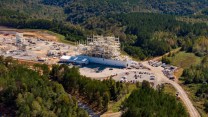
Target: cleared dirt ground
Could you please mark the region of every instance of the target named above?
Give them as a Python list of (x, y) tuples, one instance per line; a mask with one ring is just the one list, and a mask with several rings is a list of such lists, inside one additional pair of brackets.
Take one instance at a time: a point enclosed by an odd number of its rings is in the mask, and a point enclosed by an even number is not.
[(60, 39), (55, 35), (49, 34), (48, 31), (43, 30), (39, 30), (25, 29), (16, 29), (4, 27), (0, 26), (0, 32), (4, 32), (6, 35), (7, 33), (10, 34), (12, 32), (19, 32), (24, 34), (24, 36), (28, 37), (32, 37), (39, 38), (50, 41), (57, 41)]

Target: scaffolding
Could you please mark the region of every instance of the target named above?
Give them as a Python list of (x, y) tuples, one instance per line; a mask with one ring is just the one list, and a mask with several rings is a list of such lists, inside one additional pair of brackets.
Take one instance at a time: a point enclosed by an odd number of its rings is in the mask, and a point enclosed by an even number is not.
[(25, 43), (25, 39), (23, 35), (23, 33), (18, 33), (17, 31), (16, 36), (16, 46), (17, 46), (19, 50), (26, 50), (26, 45), (23, 43)]
[(96, 57), (108, 59), (117, 58), (120, 54), (120, 45), (119, 38), (118, 38), (114, 36), (104, 36), (106, 37), (102, 36), (94, 35), (92, 37), (88, 37), (86, 43), (86, 48), (84, 52), (85, 55), (93, 57)]

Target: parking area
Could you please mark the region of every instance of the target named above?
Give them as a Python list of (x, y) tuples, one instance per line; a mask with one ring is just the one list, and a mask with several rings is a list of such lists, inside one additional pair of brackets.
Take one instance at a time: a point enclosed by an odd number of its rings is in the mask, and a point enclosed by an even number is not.
[(170, 65), (160, 62), (162, 61), (157, 61), (152, 60), (148, 61), (148, 64), (152, 66), (153, 67), (161, 67), (164, 69), (162, 71), (164, 75), (170, 79), (171, 80), (175, 80), (175, 76), (174, 73), (178, 68), (176, 66)]
[[(91, 64), (86, 66), (80, 67), (80, 72), (82, 75), (96, 79), (102, 80), (110, 78), (110, 77), (119, 82), (133, 83), (145, 81), (144, 80), (154, 83), (157, 82), (157, 78), (150, 70), (144, 67), (140, 68), (118, 68), (109, 66), (105, 66), (97, 64)], [(157, 84), (159, 83), (155, 83)]]
[(132, 83), (141, 82), (145, 80), (151, 82), (155, 82), (156, 77), (155, 76), (154, 74), (149, 71), (145, 70), (137, 70), (135, 71), (130, 71), (121, 73), (114, 76), (113, 79), (120, 82), (125, 82)]

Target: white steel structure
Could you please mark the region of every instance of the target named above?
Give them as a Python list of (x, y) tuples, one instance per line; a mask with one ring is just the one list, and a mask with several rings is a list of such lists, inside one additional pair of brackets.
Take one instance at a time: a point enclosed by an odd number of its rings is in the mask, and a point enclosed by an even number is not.
[(86, 46), (87, 48), (85, 52), (85, 53), (87, 56), (103, 58), (108, 59), (114, 59), (120, 55), (120, 45), (119, 38), (117, 38), (113, 36), (105, 36), (107, 37), (101, 36), (97, 36), (93, 35), (93, 37), (88, 37), (87, 40)]
[(16, 36), (16, 46), (19, 48), (17, 49), (24, 50), (26, 49), (25, 41), (25, 37), (24, 39), (23, 33), (18, 33), (17, 31)]
[(88, 37), (86, 42), (83, 44), (78, 43), (79, 45), (79, 50), (82, 55), (80, 56), (84, 57), (88, 59), (90, 63), (95, 63), (100, 64), (113, 66), (120, 67), (127, 67), (131, 65), (131, 61), (125, 60), (121, 60), (120, 53), (120, 45), (119, 38), (117, 38), (114, 36), (103, 36), (93, 35), (92, 37)]
[(23, 34), (24, 33), (16, 33), (16, 43), (22, 43), (23, 44), (25, 40)]

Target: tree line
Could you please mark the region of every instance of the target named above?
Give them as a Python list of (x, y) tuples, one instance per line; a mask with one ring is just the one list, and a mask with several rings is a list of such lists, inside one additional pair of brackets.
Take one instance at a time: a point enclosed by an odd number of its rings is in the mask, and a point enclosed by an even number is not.
[(72, 94), (77, 95), (80, 97), (84, 97), (85, 101), (98, 111), (104, 112), (107, 111), (109, 102), (111, 101), (115, 101), (121, 98), (124, 94), (128, 93), (128, 89), (126, 85), (122, 83), (118, 82), (115, 82), (115, 81), (111, 79), (102, 81), (96, 80), (91, 79), (84, 76), (81, 76), (79, 72), (79, 69), (74, 67), (72, 68), (70, 68), (66, 65), (53, 65), (52, 69), (50, 73), (50, 78), (62, 84), (66, 91)]
[(144, 1), (142, 0), (127, 0), (129, 1), (123, 0), (95, 0), (91, 1), (85, 0), (75, 0), (77, 1), (71, 0), (42, 0), (41, 3), (48, 5), (52, 5), (62, 7), (65, 9), (65, 13), (68, 14), (68, 21), (78, 24), (85, 22), (88, 19), (92, 17), (101, 16), (105, 16), (109, 14), (132, 13), (130, 12), (155, 12), (165, 14), (184, 15), (188, 15), (193, 14), (199, 11), (207, 6), (208, 2), (205, 0), (196, 1), (192, 0), (173, 0), (175, 1), (167, 0), (162, 1), (160, 0), (153, 0), (155, 1), (149, 0)]
[(164, 93), (162, 89), (158, 90), (153, 90), (155, 89), (150, 88), (149, 82), (145, 81), (143, 81), (142, 86), (138, 89), (133, 91), (129, 97), (124, 101), (122, 110), (124, 111), (122, 117), (161, 117), (165, 116), (172, 117), (179, 117), (177, 116), (184, 117), (188, 117), (188, 115), (185, 109), (181, 103), (182, 102), (178, 102), (175, 97), (168, 94)]
[[(49, 74), (49, 68), (45, 65), (37, 65), (32, 69), (27, 67), (19, 64), (10, 57), (5, 58), (1, 56), (0, 57), (0, 111), (2, 115), (11, 116), (16, 116), (25, 117), (34, 116), (67, 117), (69, 116), (74, 117), (80, 116), (81, 117), (88, 117), (87, 113), (83, 110), (78, 108), (77, 101), (73, 96), (69, 97), (69, 94), (66, 93), (62, 85), (56, 82), (48, 80), (47, 73)], [(39, 70), (44, 68), (44, 74), (40, 75)]]
[[(128, 14), (123, 14), (111, 16), (108, 17), (112, 17), (119, 22), (121, 22), (124, 27), (125, 25), (125, 34), (135, 36), (135, 38), (137, 38), (130, 42), (132, 43), (126, 42), (123, 43), (124, 47), (124, 50), (129, 54), (135, 56), (141, 59), (147, 58), (148, 57), (162, 55), (177, 47), (182, 47), (182, 50), (189, 51), (191, 47), (194, 43), (196, 46), (195, 51), (200, 51), (203, 49), (198, 48), (197, 44), (203, 45), (200, 43), (203, 43), (202, 39), (198, 41), (196, 40), (199, 38), (205, 38), (208, 34), (207, 29), (208, 31), (208, 27), (207, 24), (203, 23), (198, 23), (192, 24), (179, 21), (177, 21), (175, 16), (171, 15), (165, 15), (150, 13), (130, 13)], [(135, 53), (136, 53), (140, 53), (136, 56)], [(133, 52), (136, 50), (137, 52)], [(133, 47), (128, 47), (131, 46)], [(139, 49), (134, 49), (137, 48)]]

